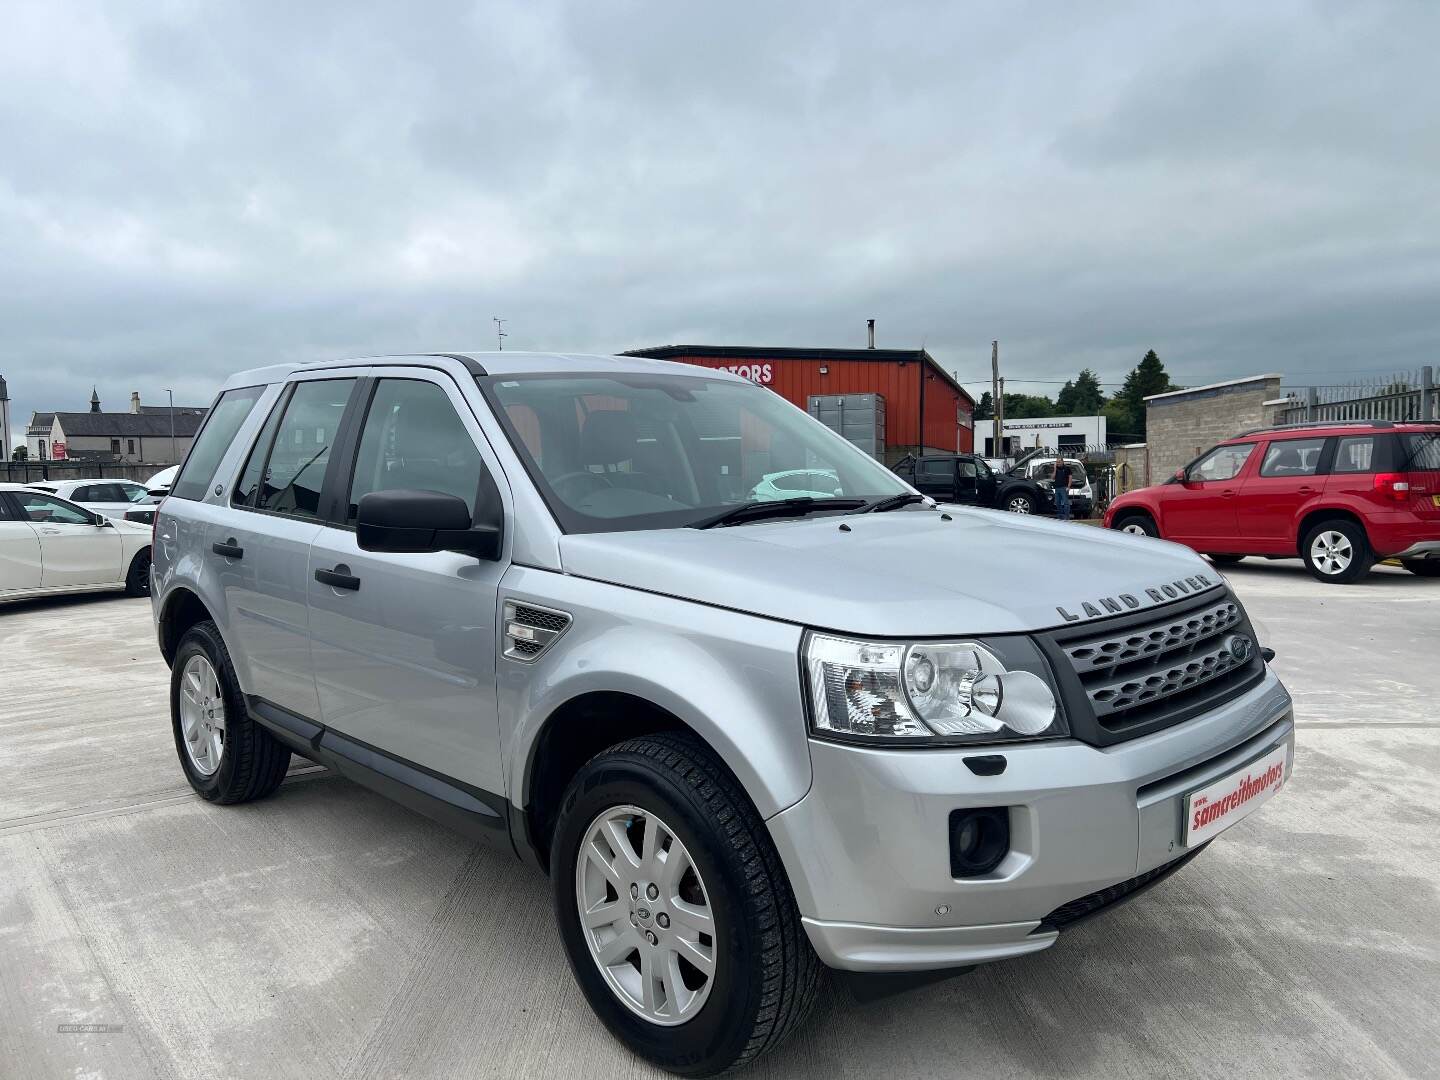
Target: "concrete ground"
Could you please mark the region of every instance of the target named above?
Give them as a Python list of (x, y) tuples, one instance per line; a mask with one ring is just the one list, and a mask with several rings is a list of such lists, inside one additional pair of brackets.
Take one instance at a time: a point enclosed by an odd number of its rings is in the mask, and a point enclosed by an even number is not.
[[(654, 1074), (601, 1030), (575, 988), (556, 938), (544, 879), (348, 782), (301, 763), (276, 797), (247, 807), (215, 808), (190, 795), (175, 761), (167, 710), (167, 674), (152, 642), (147, 602), (103, 597), (0, 607), (0, 1077), (294, 1077), (629, 1076)], [(748, 1072), (750, 1076), (899, 1077), (1440, 1076), (1440, 662), (1440, 583), (1383, 568), (1355, 588), (1322, 587), (1296, 564), (1250, 562), (1227, 573), (1279, 655), (1275, 664), (1296, 697), (1299, 732), (1294, 778), (1288, 789), (1177, 875), (1135, 902), (1068, 933), (1049, 951), (864, 1007), (830, 986), (801, 1034)], [(114, 1032), (63, 1033), (64, 1024), (114, 1025)]]

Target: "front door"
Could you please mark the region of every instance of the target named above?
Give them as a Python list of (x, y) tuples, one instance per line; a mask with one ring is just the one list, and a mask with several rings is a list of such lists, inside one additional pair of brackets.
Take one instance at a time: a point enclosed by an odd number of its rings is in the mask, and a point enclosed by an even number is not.
[(112, 525), (97, 526), (95, 515), (81, 507), (52, 495), (36, 492), (15, 491), (13, 495), (22, 513), (32, 525), (40, 543), (42, 560), (41, 585), (46, 589), (113, 583), (122, 580), (122, 543), (118, 531)]
[(470, 407), (448, 376), (395, 371), (392, 378), (380, 368), (358, 437), (352, 478), (340, 477), (338, 490), (347, 492), (311, 546), (309, 588), (311, 648), (323, 724), (343, 735), (488, 792), (504, 792), (495, 681), (498, 585), (506, 563), (450, 552), (411, 554), (371, 553), (359, 548), (354, 529), (359, 501), (367, 493), (389, 490), (437, 491), (465, 498), (473, 515), (480, 499), (500, 499), (493, 477), (499, 474)]
[(1219, 446), (1189, 467), (1183, 480), (1165, 487), (1160, 506), (1162, 515), (1161, 531), (1163, 538), (1187, 544), (1201, 551), (1228, 552), (1237, 544), (1236, 498), (1244, 471), (1254, 449), (1254, 443)]
[(21, 517), (17, 503), (13, 503), (5, 493), (0, 492), (0, 593), (38, 589), (41, 584), (41, 554), (39, 540), (34, 527)]
[(980, 492), (979, 488), (980, 474), (976, 463), (973, 459), (961, 458), (956, 460), (953, 502), (965, 505), (977, 505), (980, 501)]

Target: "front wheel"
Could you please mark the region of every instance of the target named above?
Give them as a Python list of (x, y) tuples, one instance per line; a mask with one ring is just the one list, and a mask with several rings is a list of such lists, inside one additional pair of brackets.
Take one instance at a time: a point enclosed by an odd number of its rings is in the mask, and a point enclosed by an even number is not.
[(1035, 513), (1035, 502), (1027, 493), (1016, 493), (1005, 497), (1005, 509), (1011, 513), (1027, 515)]
[(551, 852), (551, 874), (558, 924), (572, 970), (591, 1007), (621, 1043), (662, 1068), (685, 1076), (709, 1076), (747, 1062), (782, 1040), (803, 1018), (813, 997), (821, 967), (804, 933), (784, 868), (759, 816), (736, 781), (704, 745), (686, 734), (661, 734), (628, 740), (598, 755), (580, 770), (566, 793)]
[(1374, 557), (1363, 529), (1351, 520), (1333, 519), (1318, 524), (1308, 532), (1302, 542), (1301, 553), (1307, 567), (1315, 578), (1327, 583), (1348, 584), (1356, 582), (1367, 574), (1374, 562)]
[(1128, 534), (1159, 538), (1159, 532), (1154, 520), (1145, 514), (1131, 514), (1118, 518), (1115, 522), (1113, 527), (1117, 530)]
[(1432, 558), (1430, 559), (1402, 559), (1401, 564), (1408, 571), (1421, 577), (1440, 577), (1440, 558)]

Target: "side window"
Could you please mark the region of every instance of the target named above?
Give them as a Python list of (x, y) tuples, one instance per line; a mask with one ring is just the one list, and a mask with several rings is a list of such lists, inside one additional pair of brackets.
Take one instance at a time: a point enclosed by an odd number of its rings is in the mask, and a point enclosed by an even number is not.
[(978, 472), (976, 465), (973, 461), (961, 459), (958, 463), (958, 475), (964, 479), (977, 478)]
[(347, 523), (355, 523), (360, 499), (368, 493), (392, 490), (422, 490), (454, 495), (464, 500), (473, 517), (484, 467), (478, 448), (444, 390), (433, 382), (405, 379), (383, 379), (378, 383), (361, 433), (348, 502)]
[(70, 493), (70, 497), (77, 502), (85, 503), (83, 502), (97, 501), (96, 497), (93, 493), (96, 489), (96, 485), (83, 485), (73, 489)]
[(280, 514), (309, 519), (318, 518), (320, 497), (331, 448), (355, 379), (333, 379), (301, 382), (295, 385), (278, 426), (261, 478), (260, 488), (250, 506)]
[(1374, 471), (1374, 454), (1375, 440), (1373, 436), (1343, 437), (1338, 442), (1336, 455), (1332, 468), (1333, 473), (1368, 473)]
[(1239, 444), (1218, 447), (1202, 458), (1190, 469), (1189, 478), (1193, 481), (1223, 481), (1233, 479), (1243, 468), (1254, 448), (1254, 444)]
[(950, 459), (931, 458), (921, 460), (918, 472), (921, 477), (933, 480), (937, 479), (941, 480), (948, 479), (952, 474), (953, 464)]
[(251, 450), (238, 482), (232, 494), (232, 505), (257, 507), (262, 494), (261, 484), (276, 432), (289, 400), (289, 392), (281, 394), (261, 428)]
[(123, 500), (132, 503), (145, 503), (150, 499), (147, 489), (141, 484), (125, 484), (120, 486), (123, 496)]
[(112, 483), (108, 484), (97, 485), (92, 488), (92, 500), (99, 502), (114, 503), (127, 501), (125, 490), (121, 485)]
[(39, 493), (15, 492), (15, 496), (19, 500), (23, 513), (30, 522), (56, 524), (92, 524), (95, 520), (91, 514), (79, 508), (52, 496)]
[(223, 456), (262, 393), (264, 387), (254, 386), (227, 391), (221, 395), (209, 412), (170, 491), (171, 497), (193, 500), (203, 499)]
[(1270, 442), (1261, 464), (1260, 473), (1262, 477), (1308, 476), (1315, 475), (1324, 446), (1325, 440), (1321, 439), (1290, 439)]

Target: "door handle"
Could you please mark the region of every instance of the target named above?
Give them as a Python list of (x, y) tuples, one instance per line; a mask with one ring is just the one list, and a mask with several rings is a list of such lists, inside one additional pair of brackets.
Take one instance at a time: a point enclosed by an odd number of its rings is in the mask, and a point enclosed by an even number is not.
[(1302, 495), (1307, 495), (1314, 494), (1316, 489), (1310, 486), (1309, 485), (1298, 487), (1297, 492)]
[(212, 552), (229, 559), (243, 559), (244, 549), (236, 543), (235, 538), (231, 537), (225, 541), (212, 543)]
[(1221, 491), (1222, 498), (1233, 498), (1237, 493), (1235, 489), (1225, 489)]
[(350, 574), (349, 567), (342, 563), (331, 569), (315, 569), (314, 576), (316, 580), (335, 588), (358, 591), (361, 584), (359, 577)]

